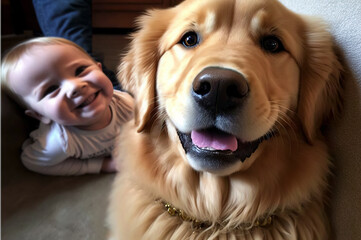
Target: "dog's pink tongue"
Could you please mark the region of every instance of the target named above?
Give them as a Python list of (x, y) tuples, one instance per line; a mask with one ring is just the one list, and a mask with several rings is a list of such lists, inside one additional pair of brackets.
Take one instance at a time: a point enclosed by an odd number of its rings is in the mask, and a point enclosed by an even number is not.
[(206, 148), (206, 147), (215, 149), (216, 150), (227, 150), (236, 151), (238, 147), (237, 138), (227, 133), (218, 131), (203, 130), (199, 131), (193, 130), (191, 133), (191, 137), (194, 144), (200, 148)]

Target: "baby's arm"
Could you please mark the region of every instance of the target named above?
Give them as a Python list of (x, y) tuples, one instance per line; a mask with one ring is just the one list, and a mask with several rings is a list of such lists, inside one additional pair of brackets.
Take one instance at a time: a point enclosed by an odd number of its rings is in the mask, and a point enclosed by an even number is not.
[(94, 174), (101, 172), (115, 172), (115, 163), (113, 168), (112, 165), (112, 161), (109, 157), (103, 158), (105, 157), (86, 159), (81, 159), (70, 157), (63, 151), (59, 144), (52, 144), (52, 147), (46, 148), (38, 141), (33, 142), (27, 141), (23, 146), (23, 151), (21, 157), (23, 163), (25, 167), (32, 171), (47, 175), (71, 175)]
[(104, 158), (102, 163), (101, 172), (111, 173), (119, 171), (118, 170), (116, 164), (116, 162), (110, 157), (106, 158)]
[(84, 159), (68, 158), (63, 161), (54, 165), (43, 165), (35, 164), (30, 161), (23, 160), (24, 166), (30, 170), (39, 173), (47, 175), (56, 175), (61, 176), (72, 175), (95, 174), (99, 173), (101, 170), (103, 162), (102, 158)]

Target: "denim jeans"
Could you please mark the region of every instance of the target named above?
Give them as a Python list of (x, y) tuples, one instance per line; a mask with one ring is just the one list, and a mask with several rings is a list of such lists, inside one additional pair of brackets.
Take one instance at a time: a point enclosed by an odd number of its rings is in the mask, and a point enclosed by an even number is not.
[(82, 47), (91, 55), (92, 53), (92, 33), (91, 10), (91, 0), (33, 0), (34, 7), (39, 24), (44, 35), (47, 36), (62, 37), (70, 40)]
[(101, 61), (93, 55), (92, 50), (92, 0), (33, 0), (33, 4), (39, 24), (44, 36), (62, 37), (72, 41), (79, 45), (97, 61), (102, 63), (104, 73), (105, 73), (112, 82), (115, 89), (119, 89), (119, 84), (113, 71), (107, 69)]

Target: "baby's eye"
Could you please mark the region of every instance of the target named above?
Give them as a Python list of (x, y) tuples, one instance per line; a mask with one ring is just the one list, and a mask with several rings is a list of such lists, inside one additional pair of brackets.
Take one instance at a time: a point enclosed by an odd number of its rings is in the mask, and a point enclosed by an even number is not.
[(75, 76), (79, 76), (88, 66), (81, 66), (77, 68), (76, 68), (75, 72)]
[(44, 97), (52, 93), (58, 89), (60, 87), (57, 85), (52, 85), (47, 88), (46, 89), (43, 94), (43, 98)]

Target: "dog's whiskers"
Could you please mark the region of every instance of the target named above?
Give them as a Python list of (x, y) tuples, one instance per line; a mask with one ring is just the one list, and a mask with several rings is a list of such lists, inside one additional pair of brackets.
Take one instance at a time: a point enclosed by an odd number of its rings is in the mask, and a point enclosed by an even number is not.
[[(280, 137), (283, 143), (283, 144), (287, 146), (289, 144), (285, 144), (284, 136), (286, 136), (288, 140), (288, 141), (285, 142), (289, 142), (293, 140), (291, 139), (297, 139), (297, 133), (295, 132), (296, 124), (292, 118), (291, 116), (296, 114), (295, 113), (295, 112), (287, 107), (280, 104), (281, 101), (272, 101), (271, 103), (271, 107), (273, 111), (277, 111), (276, 117), (273, 118), (277, 118), (272, 120), (277, 123), (275, 126), (279, 131), (282, 130), (278, 128), (282, 128), (284, 130)], [(289, 146), (291, 152), (291, 147), (295, 147), (293, 146)], [(269, 119), (269, 121), (271, 120), (273, 119)]]

